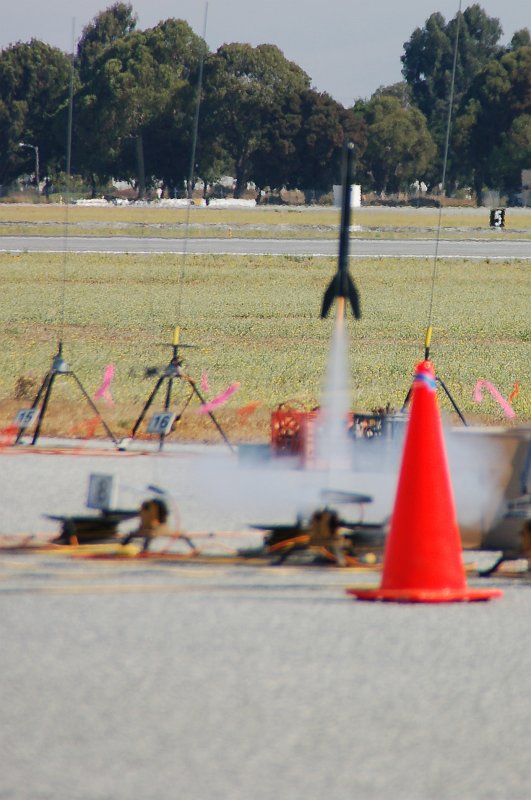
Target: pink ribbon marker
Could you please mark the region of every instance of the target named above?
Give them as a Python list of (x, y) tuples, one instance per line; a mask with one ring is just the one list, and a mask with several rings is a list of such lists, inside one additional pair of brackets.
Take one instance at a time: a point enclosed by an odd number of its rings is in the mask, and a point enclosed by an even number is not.
[(198, 409), (198, 413), (202, 414), (206, 414), (223, 404), (239, 389), (240, 385), (237, 381), (229, 386), (226, 390), (219, 395), (208, 402), (201, 405)]
[(106, 401), (108, 405), (113, 406), (114, 402), (111, 394), (110, 387), (114, 375), (115, 369), (114, 364), (109, 364), (105, 369), (102, 384), (96, 391), (94, 395), (94, 399), (102, 398)]
[(481, 379), (476, 382), (474, 390), (473, 398), (475, 402), (481, 402), (483, 398), (482, 395), (482, 388), (486, 389), (492, 396), (500, 406), (508, 418), (514, 418), (516, 415), (510, 404), (503, 397), (493, 384), (485, 380)]
[(201, 388), (202, 392), (208, 392), (209, 390), (209, 385), (208, 376), (205, 370), (202, 372), (201, 381)]

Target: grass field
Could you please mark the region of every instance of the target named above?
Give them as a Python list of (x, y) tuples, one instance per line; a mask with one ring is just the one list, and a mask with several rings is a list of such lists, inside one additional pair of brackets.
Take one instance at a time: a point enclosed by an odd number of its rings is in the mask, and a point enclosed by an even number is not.
[[(319, 319), (320, 298), (335, 268), (335, 260), (326, 258), (188, 256), (181, 281), (182, 259), (170, 256), (69, 255), (0, 254), (2, 301), (0, 308), (0, 424), (8, 426), (18, 408), (27, 407), (53, 356), (59, 339), (64, 342), (64, 355), (91, 395), (97, 389), (108, 362), (117, 366), (112, 389), (116, 407), (101, 406), (104, 416), (120, 435), (126, 434), (157, 379), (146, 375), (146, 367), (163, 367), (169, 359), (173, 328), (178, 322), (182, 329), (181, 341), (199, 345), (185, 352), (188, 373), (198, 380), (206, 370), (212, 396), (238, 380), (241, 388), (217, 414), (231, 436), (241, 440), (267, 440), (270, 411), (287, 400), (311, 407), (319, 402), (333, 321)], [(518, 423), (531, 421), (530, 362), (529, 269), (528, 264), (449, 261), (438, 264), (434, 300), (432, 358), (463, 412), (493, 424), (504, 421), (502, 410), (487, 396), (480, 406), (471, 400), (477, 378), (489, 379), (506, 398), (518, 381), (521, 390), (514, 403)], [(362, 297), (363, 317), (359, 322), (349, 319), (350, 365), (353, 388), (352, 408), (360, 412), (390, 404), (400, 408), (416, 362), (422, 358), (432, 275), (432, 260), (376, 259), (351, 267)], [(57, 379), (44, 432), (67, 433), (92, 414), (69, 379)], [(216, 438), (217, 434), (204, 418), (189, 411), (181, 423), (184, 437)], [(257, 400), (262, 405), (245, 419), (235, 410)], [(186, 384), (178, 381), (177, 395), (184, 399)]]
[[(245, 237), (336, 238), (338, 233), (339, 209), (322, 207), (302, 208), (276, 207), (258, 207), (253, 209), (191, 208), (189, 213), (185, 208), (140, 207), (93, 207), (71, 206), (68, 210), (68, 230), (71, 235), (98, 236), (124, 235), (184, 238), (187, 232), (191, 236)], [(429, 208), (399, 208), (363, 207), (352, 211), (352, 226), (359, 226), (362, 230), (353, 230), (352, 236), (374, 237), (419, 236), (431, 238), (435, 236), (439, 220), (439, 210)], [(531, 209), (510, 209), (506, 210), (505, 229), (501, 231), (489, 228), (489, 208), (460, 208), (450, 207), (442, 210), (441, 223), (443, 236), (455, 238), (464, 234), (479, 237), (531, 238)], [(65, 205), (40, 203), (33, 205), (0, 204), (0, 234), (23, 235), (63, 235), (65, 228)]]

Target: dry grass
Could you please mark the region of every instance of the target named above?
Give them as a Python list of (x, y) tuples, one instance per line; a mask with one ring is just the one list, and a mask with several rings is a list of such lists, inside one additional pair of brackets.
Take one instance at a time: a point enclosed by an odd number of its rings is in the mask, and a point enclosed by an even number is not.
[[(312, 208), (260, 207), (252, 209), (192, 208), (189, 212), (182, 208), (136, 207), (92, 207), (70, 206), (66, 215), (65, 206), (42, 203), (34, 205), (18, 205), (0, 204), (0, 234), (35, 235), (63, 235), (67, 221), (70, 235), (123, 235), (169, 237), (182, 237), (188, 232), (190, 236), (247, 237), (336, 238), (339, 222), (339, 209), (316, 207)], [(439, 211), (434, 209), (364, 207), (353, 210), (352, 225), (361, 227), (362, 231), (354, 231), (352, 236), (406, 236), (417, 235), (433, 237), (439, 224)], [(453, 236), (462, 235), (531, 238), (531, 209), (508, 209), (506, 213), (506, 227), (503, 232), (489, 228), (489, 210), (485, 208), (475, 209), (444, 208), (441, 215), (441, 225), (445, 235)]]
[[(28, 399), (14, 399), (21, 378), (30, 383), (25, 392), (30, 398), (49, 367), (59, 339), (64, 342), (65, 357), (88, 390), (95, 392), (107, 363), (115, 363), (117, 370), (112, 389), (116, 407), (102, 410), (116, 432), (126, 434), (157, 379), (146, 375), (146, 367), (163, 367), (169, 359), (173, 325), (181, 323), (182, 341), (199, 345), (185, 353), (188, 372), (197, 380), (205, 370), (211, 386), (210, 397), (237, 380), (240, 389), (218, 415), (234, 439), (251, 440), (267, 439), (270, 411), (283, 401), (295, 400), (310, 408), (319, 401), (333, 322), (319, 320), (320, 297), (335, 267), (333, 258), (189, 256), (181, 284), (181, 259), (170, 256), (71, 255), (66, 264), (62, 256), (38, 254), (0, 256), (1, 305), (0, 310), (0, 341), (2, 365), (0, 380), (0, 424), (8, 426), (18, 408), (31, 404)], [(529, 267), (523, 263), (490, 264), (483, 262), (452, 261), (439, 264), (435, 295), (432, 357), (463, 411), (495, 424), (504, 420), (500, 408), (488, 398), (478, 407), (471, 398), (477, 378), (490, 379), (506, 397), (519, 381), (520, 393), (514, 404), (519, 422), (531, 420), (531, 400), (529, 390)], [(432, 261), (379, 259), (352, 266), (362, 296), (363, 320), (348, 322), (354, 409), (364, 412), (388, 404), (400, 408), (416, 361), (422, 357), (432, 270)], [(47, 432), (68, 433), (92, 415), (72, 381), (60, 377), (56, 382), (46, 426)], [(182, 436), (215, 438), (219, 435), (205, 419), (190, 411), (183, 417)], [(236, 409), (260, 401), (258, 409), (244, 417)], [(186, 399), (186, 382), (177, 381), (176, 399)]]

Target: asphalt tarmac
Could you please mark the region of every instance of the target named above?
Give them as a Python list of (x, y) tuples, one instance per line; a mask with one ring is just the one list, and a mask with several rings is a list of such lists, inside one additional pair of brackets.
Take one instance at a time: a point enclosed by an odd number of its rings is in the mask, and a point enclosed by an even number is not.
[[(68, 251), (75, 253), (157, 254), (161, 253), (186, 254), (276, 255), (336, 257), (338, 252), (338, 241), (334, 239), (307, 239), (198, 238), (182, 239), (113, 236), (109, 237), (89, 237), (69, 236), (68, 241)], [(498, 259), (505, 261), (515, 259), (531, 259), (531, 245), (529, 240), (504, 239), (502, 232), (499, 239), (441, 239), (438, 245), (438, 258)], [(356, 239), (351, 240), (350, 258), (390, 257), (433, 258), (435, 247), (435, 239)], [(0, 236), (0, 252), (65, 252), (64, 237), (22, 236)]]
[[(378, 576), (336, 569), (217, 567), (136, 562), (84, 561), (49, 555), (5, 555), (0, 558), (0, 741), (2, 756), (0, 795), (4, 800), (114, 800), (180, 798), (191, 800), (324, 800), (456, 800), (528, 800), (531, 790), (528, 753), (531, 640), (528, 634), (531, 600), (531, 585), (506, 579), (503, 599), (478, 604), (422, 605), (367, 604), (349, 598), (343, 590), (349, 585), (378, 581)], [(500, 578), (482, 585), (502, 585)]]
[[(4, 800), (106, 800), (185, 798), (189, 800), (346, 800), (528, 800), (531, 794), (527, 741), (529, 732), (531, 584), (524, 578), (469, 579), (469, 584), (505, 588), (504, 598), (486, 603), (431, 605), (364, 604), (345, 595), (346, 586), (379, 582), (379, 575), (335, 568), (212, 566), (190, 562), (86, 560), (45, 553), (24, 554), (0, 553), (0, 797)], [(228, 479), (216, 496), (199, 448), (169, 447), (164, 455), (83, 451), (71, 456), (22, 448), (2, 454), (3, 477), (1, 502), (4, 538), (11, 538), (16, 527), (54, 526), (41, 515), (83, 509), (90, 472), (109, 473), (119, 478), (119, 504), (135, 507), (151, 483), (170, 485), (189, 527), (237, 527), (249, 511), (235, 507)], [(217, 475), (225, 457), (222, 448), (212, 450), (212, 468)], [(296, 479), (278, 476), (287, 496), (296, 490)], [(258, 471), (254, 480), (265, 494), (263, 475)], [(242, 497), (249, 495), (249, 482), (239, 485)], [(193, 466), (201, 460), (200, 483)]]

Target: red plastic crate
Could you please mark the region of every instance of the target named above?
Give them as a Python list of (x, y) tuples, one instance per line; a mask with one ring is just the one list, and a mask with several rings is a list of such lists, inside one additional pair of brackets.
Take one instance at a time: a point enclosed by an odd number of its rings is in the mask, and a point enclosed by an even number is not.
[(317, 415), (317, 410), (307, 411), (295, 408), (287, 404), (281, 404), (277, 410), (271, 413), (271, 441), (273, 453), (277, 455), (298, 455), (305, 456), (313, 428), (313, 421)]

